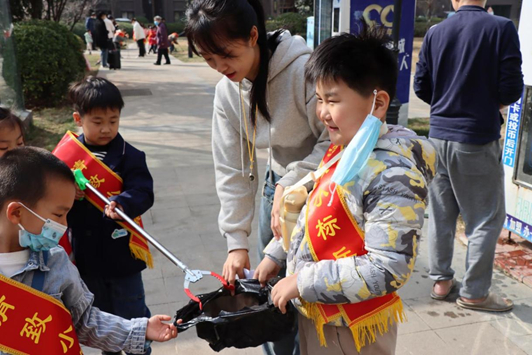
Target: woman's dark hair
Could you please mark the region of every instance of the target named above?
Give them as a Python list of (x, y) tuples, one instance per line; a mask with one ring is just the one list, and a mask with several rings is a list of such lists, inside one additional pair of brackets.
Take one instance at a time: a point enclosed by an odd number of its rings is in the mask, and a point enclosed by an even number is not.
[(252, 123), (256, 124), (255, 108), (257, 108), (268, 121), (271, 119), (267, 105), (266, 92), (270, 57), (278, 46), (278, 38), (282, 32), (282, 30), (276, 32), (268, 37), (266, 32), (264, 11), (259, 0), (195, 0), (187, 12), (188, 22), (185, 30), (189, 44), (195, 54), (199, 55), (197, 46), (209, 53), (225, 56), (229, 55), (225, 49), (227, 43), (234, 40), (249, 41), (252, 28), (256, 26), (259, 35), (257, 43), (260, 49), (260, 63), (258, 75), (253, 82), (251, 93), (250, 115)]
[(70, 87), (68, 95), (70, 100), (73, 104), (75, 110), (83, 117), (86, 113), (90, 113), (94, 109), (118, 109), (120, 112), (124, 106), (124, 101), (118, 88), (112, 83), (104, 78), (92, 76), (89, 76), (81, 81), (74, 84)]
[(397, 62), (392, 51), (388, 47), (390, 40), (384, 27), (375, 26), (371, 27), (362, 19), (363, 26), (359, 34), (343, 34), (327, 39), (320, 44), (312, 54), (305, 66), (305, 72), (306, 80), (310, 82), (325, 82), (330, 81), (335, 82), (342, 81), (353, 90), (365, 97), (370, 96), (374, 89), (378, 88), (387, 92), (391, 99), (395, 96), (398, 73)]
[(107, 15), (105, 12), (101, 11), (99, 13), (98, 11), (97, 17), (98, 19), (102, 19), (103, 14), (104, 15), (108, 16)]
[(20, 130), (22, 135), (23, 141), (25, 133), (23, 124), (19, 117), (13, 114), (10, 110), (6, 108), (0, 107), (0, 127), (4, 126), (5, 125), (11, 128), (12, 129), (16, 129), (14, 128), (19, 127)]

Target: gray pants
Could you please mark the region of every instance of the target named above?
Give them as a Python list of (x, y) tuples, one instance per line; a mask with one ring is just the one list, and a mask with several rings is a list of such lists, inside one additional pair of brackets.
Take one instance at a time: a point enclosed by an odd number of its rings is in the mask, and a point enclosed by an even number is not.
[(465, 274), (459, 296), (474, 299), (482, 298), (488, 295), (491, 283), (496, 243), (501, 232), (505, 217), (503, 170), (501, 159), (501, 148), (498, 140), (484, 145), (465, 144), (431, 138), (437, 150), (437, 162), (436, 175), (429, 188), (429, 255), (430, 277), (436, 281), (453, 279), (454, 271), (451, 267), (457, 218), (460, 213), (465, 223), (465, 232), (468, 239)]

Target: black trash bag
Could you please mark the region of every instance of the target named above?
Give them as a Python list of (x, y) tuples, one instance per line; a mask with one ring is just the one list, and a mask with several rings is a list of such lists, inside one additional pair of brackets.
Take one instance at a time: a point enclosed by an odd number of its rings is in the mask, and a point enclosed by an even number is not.
[(270, 296), (272, 288), (281, 279), (277, 277), (269, 281), (266, 287), (262, 288), (257, 280), (251, 279), (235, 280), (235, 295), (231, 297), (231, 292), (223, 287), (216, 291), (198, 296), (203, 305), (203, 312), (199, 307), (199, 303), (192, 301), (176, 313), (176, 320), (182, 319), (183, 323), (175, 324), (179, 332), (183, 332), (191, 327), (196, 326), (198, 337), (207, 341), (212, 349), (218, 352), (227, 347), (243, 348), (254, 347), (270, 341), (277, 341), (290, 334), (294, 329), (297, 312), (289, 301), (287, 308), (287, 313), (283, 314), (273, 304)]

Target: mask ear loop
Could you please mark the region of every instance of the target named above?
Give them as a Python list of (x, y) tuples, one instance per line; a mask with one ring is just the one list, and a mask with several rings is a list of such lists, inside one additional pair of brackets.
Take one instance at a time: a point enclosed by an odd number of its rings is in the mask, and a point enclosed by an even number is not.
[(33, 214), (34, 216), (38, 218), (42, 221), (46, 223), (48, 221), (42, 217), (23, 204), (22, 202), (17, 202), (27, 210)]
[[(329, 191), (331, 194), (330, 200), (329, 201), (327, 205), (329, 207), (331, 207), (334, 200), (334, 196), (337, 188), (337, 183), (332, 190), (331, 187), (332, 182), (329, 186)], [(377, 90), (375, 88), (373, 91), (374, 96), (373, 100), (372, 107), (370, 114), (372, 117), (375, 107), (377, 94)]]
[(370, 114), (372, 117), (373, 115), (373, 114), (375, 107), (376, 101), (377, 91), (376, 88), (373, 92), (374, 96), (372, 107)]

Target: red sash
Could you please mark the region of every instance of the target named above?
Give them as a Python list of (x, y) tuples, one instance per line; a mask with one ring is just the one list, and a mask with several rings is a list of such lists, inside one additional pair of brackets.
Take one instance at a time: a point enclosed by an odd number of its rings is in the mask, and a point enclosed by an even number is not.
[[(57, 157), (67, 164), (72, 169), (80, 169), (89, 180), (92, 186), (96, 188), (103, 194), (109, 197), (120, 194), (122, 191), (123, 180), (101, 161), (97, 158), (79, 141), (74, 133), (68, 131), (52, 152)], [(153, 267), (153, 262), (151, 253), (150, 253), (147, 240), (142, 236), (136, 232), (134, 228), (125, 221), (116, 221), (119, 225), (130, 233), (130, 249), (135, 258), (142, 260), (151, 268)], [(87, 189), (85, 192), (85, 198), (101, 211), (104, 211), (105, 203), (98, 198), (94, 193)], [(140, 215), (133, 220), (142, 227), (142, 221)]]
[[(348, 208), (342, 187), (338, 187), (330, 181), (338, 163), (335, 163), (316, 183), (307, 204), (305, 238), (310, 248), (314, 261), (327, 260), (333, 260), (366, 254), (364, 239), (364, 233), (360, 228)], [(391, 321), (403, 320), (402, 302), (395, 292), (361, 302), (350, 304), (332, 304), (304, 303), (303, 315), (314, 320), (322, 345), (326, 345), (323, 330), (323, 325), (336, 321), (342, 318), (352, 331), (358, 352), (365, 345), (367, 337), (374, 343), (377, 329), (381, 335), (386, 332)], [(340, 147), (331, 145), (321, 164), (325, 164), (341, 151)], [(340, 287), (340, 285), (331, 284), (327, 287)], [(365, 290), (369, 296), (369, 290)]]
[(79, 344), (70, 313), (60, 301), (44, 293), (18, 282), (0, 275), (0, 350), (15, 355), (52, 354), (83, 355)]

